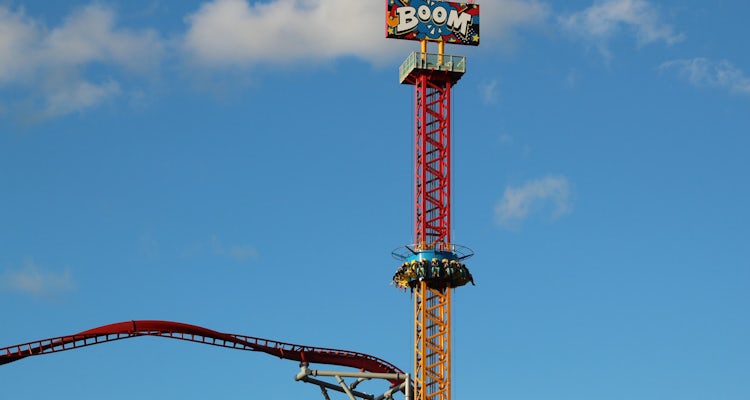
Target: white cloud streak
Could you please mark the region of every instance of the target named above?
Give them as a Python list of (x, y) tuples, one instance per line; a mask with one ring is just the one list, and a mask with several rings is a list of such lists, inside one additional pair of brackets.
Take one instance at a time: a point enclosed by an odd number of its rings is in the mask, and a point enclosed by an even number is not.
[(20, 102), (33, 104), (32, 111), (36, 117), (50, 117), (68, 114), (91, 108), (122, 93), (121, 83), (111, 76), (97, 80), (86, 78), (86, 70), (100, 66), (117, 67), (108, 70), (111, 75), (123, 70), (132, 73), (145, 73), (158, 67), (163, 51), (163, 43), (154, 30), (132, 31), (116, 27), (116, 14), (110, 9), (96, 3), (75, 11), (57, 27), (50, 29), (40, 22), (28, 17), (21, 11), (14, 11), (0, 6), (0, 89), (19, 88), (30, 95)]
[(611, 58), (612, 54), (608, 47), (608, 43), (611, 38), (625, 30), (634, 34), (639, 46), (650, 44), (656, 42), (662, 42), (671, 45), (683, 40), (684, 36), (675, 32), (673, 27), (662, 22), (657, 8), (644, 0), (607, 0), (598, 2), (582, 11), (568, 15), (559, 17), (558, 21), (564, 30), (575, 36), (595, 45), (605, 58)]
[(726, 60), (722, 60), (716, 61), (705, 58), (693, 58), (691, 59), (685, 59), (673, 60), (662, 63), (658, 69), (661, 71), (675, 70), (680, 77), (685, 79), (693, 85), (699, 87), (709, 87), (725, 89), (735, 93), (746, 94), (750, 94), (750, 78), (745, 77), (744, 72)]
[(27, 260), (21, 268), (6, 270), (0, 277), (0, 287), (7, 290), (30, 294), (37, 297), (42, 297), (54, 295), (72, 291), (76, 288), (71, 273), (67, 269), (61, 272), (49, 271), (42, 269), (32, 260)]
[(390, 52), (393, 54), (393, 41), (384, 40), (384, 3), (377, 1), (347, 0), (280, 0), (250, 3), (246, 0), (214, 0), (201, 6), (199, 10), (186, 18), (189, 27), (184, 40), (184, 50), (195, 63), (207, 66), (246, 66), (261, 63), (285, 63), (305, 61), (316, 62), (332, 58), (351, 55), (374, 61)]
[(157, 64), (162, 45), (154, 30), (132, 31), (116, 27), (116, 17), (113, 10), (94, 3), (73, 14), (64, 21), (63, 25), (49, 32), (43, 39), (43, 44), (46, 58), (60, 65), (81, 65), (97, 62), (108, 63), (134, 70), (141, 70)]
[(497, 80), (492, 80), (487, 82), (487, 81), (479, 83), (479, 89), (481, 97), (483, 103), (488, 105), (497, 103), (499, 97), (497, 88), (498, 84)]
[(97, 85), (83, 80), (60, 87), (55, 90), (49, 90), (46, 94), (46, 105), (44, 114), (49, 117), (58, 116), (72, 113), (84, 109), (90, 108), (104, 101), (108, 98), (114, 97), (120, 94), (120, 86), (117, 82), (111, 81), (105, 82)]
[(481, 16), (481, 30), (482, 38), (488, 37), (491, 42), (497, 39), (506, 39), (513, 34), (513, 30), (526, 26), (538, 26), (546, 22), (549, 18), (552, 12), (548, 4), (535, 0), (496, 0), (494, 1), (485, 1), (480, 4)]
[(235, 261), (244, 262), (257, 259), (258, 257), (258, 252), (255, 247), (248, 245), (224, 245), (217, 236), (213, 236), (211, 240), (211, 249), (213, 254), (234, 259)]
[(518, 187), (507, 186), (505, 190), (503, 197), (495, 208), (495, 216), (498, 224), (505, 227), (511, 227), (515, 226), (527, 218), (534, 210), (549, 210), (551, 217), (555, 219), (572, 212), (572, 205), (570, 187), (567, 178), (560, 176), (549, 176), (535, 180), (529, 181)]

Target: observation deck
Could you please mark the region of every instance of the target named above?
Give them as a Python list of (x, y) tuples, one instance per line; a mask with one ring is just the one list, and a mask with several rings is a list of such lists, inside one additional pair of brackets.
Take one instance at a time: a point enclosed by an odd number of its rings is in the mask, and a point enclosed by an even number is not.
[(466, 58), (462, 56), (432, 53), (418, 52), (413, 52), (407, 58), (400, 67), (399, 74), (401, 84), (408, 84), (412, 85), (416, 82), (416, 78), (421, 75), (428, 74), (440, 76), (443, 75), (444, 79), (454, 83), (458, 81), (466, 71)]

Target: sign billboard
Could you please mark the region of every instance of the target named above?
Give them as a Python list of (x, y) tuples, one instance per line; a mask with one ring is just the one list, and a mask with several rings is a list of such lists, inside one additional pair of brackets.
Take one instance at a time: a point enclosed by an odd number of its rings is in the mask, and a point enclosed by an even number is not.
[(471, 3), (428, 0), (386, 0), (386, 38), (392, 38), (423, 41), (423, 40), (456, 44), (479, 45), (479, 5)]

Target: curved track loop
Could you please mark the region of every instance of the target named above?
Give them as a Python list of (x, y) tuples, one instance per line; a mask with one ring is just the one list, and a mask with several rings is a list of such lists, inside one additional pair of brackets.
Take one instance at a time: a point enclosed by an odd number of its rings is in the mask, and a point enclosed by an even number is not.
[[(64, 351), (124, 339), (141, 336), (154, 336), (200, 343), (239, 350), (258, 351), (282, 358), (301, 362), (327, 364), (355, 368), (367, 372), (404, 374), (401, 370), (386, 361), (367, 354), (343, 350), (305, 346), (241, 335), (222, 333), (198, 326), (177, 322), (150, 320), (140, 320), (115, 323), (95, 328), (71, 335), (47, 339), (6, 347), (0, 349), (0, 366), (26, 357)], [(393, 385), (401, 383), (400, 381), (390, 380)]]

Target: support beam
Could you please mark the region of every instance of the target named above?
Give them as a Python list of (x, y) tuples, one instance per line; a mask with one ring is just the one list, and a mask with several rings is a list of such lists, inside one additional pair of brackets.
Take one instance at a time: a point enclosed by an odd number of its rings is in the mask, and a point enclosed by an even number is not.
[[(346, 394), (352, 400), (360, 399), (367, 400), (377, 400), (392, 399), (395, 392), (404, 392), (406, 396), (406, 400), (412, 400), (412, 392), (410, 375), (398, 373), (375, 373), (348, 371), (325, 371), (308, 369), (308, 363), (301, 363), (300, 368), (300, 372), (295, 376), (295, 380), (318, 385), (321, 389), (326, 400), (329, 400), (326, 389), (337, 391)], [(388, 381), (401, 381), (401, 383), (391, 387), (382, 394), (378, 396), (355, 390), (354, 389), (361, 381), (376, 379)], [(336, 379), (338, 385), (318, 379), (312, 377), (331, 377)], [(353, 378), (358, 378), (355, 382), (350, 385), (344, 381), (344, 377)]]

